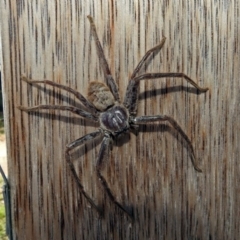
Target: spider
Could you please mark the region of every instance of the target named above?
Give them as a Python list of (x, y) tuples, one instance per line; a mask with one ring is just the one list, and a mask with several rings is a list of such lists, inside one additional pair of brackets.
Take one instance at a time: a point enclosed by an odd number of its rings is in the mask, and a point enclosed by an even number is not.
[(180, 126), (172, 117), (164, 115), (144, 116), (136, 116), (137, 112), (139, 92), (139, 85), (141, 80), (171, 77), (175, 77), (182, 78), (188, 82), (201, 92), (206, 92), (209, 88), (201, 88), (189, 77), (183, 73), (146, 73), (138, 76), (139, 71), (146, 61), (156, 50), (160, 50), (163, 46), (166, 39), (165, 36), (158, 45), (147, 51), (131, 75), (126, 91), (124, 100), (120, 102), (118, 88), (113, 78), (101, 44), (99, 40), (94, 22), (92, 16), (87, 16), (90, 22), (91, 30), (96, 45), (98, 56), (100, 61), (100, 65), (104, 73), (105, 83), (94, 81), (89, 83), (87, 99), (79, 92), (67, 86), (62, 85), (49, 80), (33, 80), (23, 76), (20, 78), (30, 84), (44, 83), (67, 91), (73, 94), (82, 103), (82, 108), (72, 106), (54, 105), (40, 105), (32, 107), (27, 107), (19, 106), (18, 109), (29, 112), (41, 109), (53, 109), (69, 111), (95, 122), (99, 123), (99, 129), (80, 138), (72, 142), (66, 146), (65, 154), (66, 160), (82, 194), (83, 194), (94, 209), (102, 216), (102, 209), (94, 203), (94, 202), (84, 189), (77, 174), (71, 159), (70, 151), (98, 137), (102, 136), (102, 141), (97, 159), (96, 168), (97, 175), (104, 189), (111, 201), (130, 217), (133, 218), (132, 212), (118, 202), (109, 187), (107, 182), (101, 173), (104, 158), (113, 142), (118, 136), (129, 131), (135, 131), (140, 124), (145, 124), (158, 121), (167, 121), (186, 141), (192, 153), (192, 162), (195, 170), (201, 172), (195, 161), (194, 151), (191, 142)]

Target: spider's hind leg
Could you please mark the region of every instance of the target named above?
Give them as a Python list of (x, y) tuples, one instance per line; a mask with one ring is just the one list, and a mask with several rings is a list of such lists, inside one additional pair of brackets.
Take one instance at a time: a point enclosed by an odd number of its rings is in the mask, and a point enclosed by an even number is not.
[(101, 135), (102, 131), (100, 130), (99, 130), (92, 133), (86, 135), (74, 141), (66, 146), (65, 156), (69, 167), (78, 186), (80, 190), (80, 191), (85, 197), (94, 209), (96, 209), (99, 214), (99, 216), (103, 216), (103, 212), (101, 208), (96, 205), (90, 196), (86, 193), (80, 180), (77, 173), (71, 160), (70, 153), (70, 151), (79, 146), (89, 141), (94, 139), (100, 135)]
[(133, 216), (132, 212), (131, 212), (120, 204), (116, 199), (113, 194), (108, 185), (106, 180), (105, 179), (102, 175), (101, 172), (104, 158), (106, 157), (108, 150), (112, 140), (110, 137), (111, 136), (105, 136), (101, 145), (100, 151), (98, 156), (96, 168), (97, 174), (98, 177), (107, 194), (113, 203), (115, 204), (133, 220)]
[(176, 131), (179, 132), (188, 145), (191, 151), (191, 160), (194, 167), (196, 171), (201, 172), (203, 171), (197, 166), (197, 165), (195, 156), (192, 144), (185, 132), (182, 129), (178, 123), (171, 117), (164, 115), (157, 115), (153, 116), (143, 116), (134, 118), (133, 122), (137, 124), (146, 124), (150, 122), (161, 121), (165, 121), (169, 122)]

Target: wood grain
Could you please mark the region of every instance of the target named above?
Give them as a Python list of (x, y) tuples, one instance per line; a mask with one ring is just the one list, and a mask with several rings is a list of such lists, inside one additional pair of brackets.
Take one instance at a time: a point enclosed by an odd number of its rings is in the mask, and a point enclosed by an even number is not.
[[(240, 198), (239, 131), (240, 107), (239, 88), (240, 68), (239, 64), (240, 48), (240, 20), (239, 4), (238, 0), (228, 1), (140, 1), (83, 1), (5, 0), (0, 2), (3, 60), (4, 110), (7, 142), (9, 180), (11, 185), (13, 227), (14, 239), (238, 239), (240, 235)], [(148, 64), (141, 72), (183, 72), (197, 81), (200, 86), (211, 88), (207, 93), (200, 94), (182, 79), (169, 78), (143, 81), (140, 87), (139, 116), (145, 115), (164, 114), (171, 116), (179, 123), (192, 141), (199, 165), (204, 173), (197, 173), (191, 164), (190, 153), (180, 136), (166, 123), (157, 124), (141, 127), (138, 136), (131, 134), (118, 141), (106, 161), (103, 173), (116, 197), (124, 206), (133, 207), (135, 222), (131, 223), (128, 217), (112, 204), (102, 189), (96, 176), (95, 164), (100, 144), (100, 139), (75, 151), (72, 155), (75, 166), (86, 191), (91, 195), (95, 202), (104, 208), (104, 218), (99, 219), (97, 213), (80, 193), (65, 160), (64, 153), (66, 144), (96, 129), (97, 125), (69, 113), (56, 111), (43, 111), (30, 114), (17, 109), (18, 105), (31, 106), (42, 104), (79, 105), (77, 99), (65, 91), (45, 85), (31, 86), (19, 80), (22, 74), (35, 79), (48, 79), (71, 87), (86, 95), (87, 86), (90, 81), (97, 80), (103, 81), (103, 77), (87, 18), (89, 14), (94, 18), (98, 34), (113, 75), (119, 87), (121, 98), (123, 98), (130, 74), (146, 51), (160, 42), (164, 35), (167, 39), (163, 49), (152, 57)]]

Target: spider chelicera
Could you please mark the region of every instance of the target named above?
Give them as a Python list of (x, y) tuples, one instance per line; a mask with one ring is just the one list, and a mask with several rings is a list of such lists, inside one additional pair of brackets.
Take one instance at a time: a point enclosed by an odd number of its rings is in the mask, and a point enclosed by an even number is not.
[(115, 204), (129, 216), (132, 218), (132, 213), (118, 202), (114, 196), (101, 172), (103, 160), (108, 150), (114, 139), (125, 132), (135, 130), (138, 125), (158, 121), (168, 121), (172, 127), (180, 133), (187, 143), (192, 153), (192, 162), (194, 167), (197, 171), (201, 172), (196, 163), (193, 148), (191, 142), (177, 122), (171, 117), (165, 115), (145, 116), (136, 116), (137, 112), (140, 80), (161, 78), (170, 77), (177, 77), (182, 78), (188, 82), (201, 92), (206, 92), (209, 88), (201, 88), (189, 77), (183, 73), (146, 73), (138, 76), (139, 71), (149, 57), (154, 52), (162, 48), (166, 39), (165, 37), (161, 40), (160, 44), (146, 52), (142, 59), (138, 64), (131, 76), (127, 88), (125, 97), (122, 103), (120, 99), (117, 85), (112, 76), (99, 39), (97, 34), (95, 25), (91, 16), (88, 16), (96, 45), (101, 67), (103, 71), (106, 84), (99, 82), (90, 82), (88, 89), (88, 94), (87, 98), (77, 91), (67, 86), (62, 85), (49, 80), (32, 80), (23, 76), (20, 78), (30, 84), (42, 83), (63, 89), (73, 94), (81, 103), (84, 107), (78, 108), (73, 106), (51, 105), (40, 105), (32, 107), (28, 107), (18, 106), (19, 109), (29, 112), (41, 109), (55, 109), (69, 111), (88, 119), (99, 123), (100, 128), (96, 131), (88, 134), (74, 141), (66, 146), (65, 156), (68, 164), (81, 192), (89, 202), (93, 208), (97, 210), (100, 215), (102, 211), (85, 191), (81, 183), (70, 157), (70, 151), (83, 144), (98, 137), (102, 136), (102, 141), (99, 154), (97, 158), (96, 169), (97, 175), (104, 189), (111, 200)]

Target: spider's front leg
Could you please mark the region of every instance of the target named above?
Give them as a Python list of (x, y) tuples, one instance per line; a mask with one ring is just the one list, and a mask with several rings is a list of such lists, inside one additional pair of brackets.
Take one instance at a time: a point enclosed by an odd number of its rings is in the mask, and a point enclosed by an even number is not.
[(18, 106), (18, 109), (28, 112), (33, 112), (37, 110), (45, 109), (52, 110), (58, 110), (69, 111), (88, 119), (95, 121), (98, 121), (99, 112), (98, 111), (85, 97), (78, 92), (71, 88), (54, 82), (49, 80), (33, 80), (28, 78), (22, 75), (21, 79), (29, 84), (35, 84), (42, 83), (46, 84), (63, 89), (75, 95), (81, 102), (89, 111), (89, 112), (83, 109), (72, 106), (56, 105), (39, 105), (31, 107)]
[(193, 148), (192, 144), (188, 137), (177, 122), (171, 117), (164, 115), (156, 115), (154, 116), (146, 116), (136, 117), (132, 120), (134, 124), (146, 124), (150, 122), (161, 121), (168, 121), (172, 126), (176, 130), (177, 130), (187, 143), (190, 149), (191, 149), (192, 157), (191, 156), (192, 163), (194, 167), (198, 172), (202, 172), (202, 171), (197, 165)]
[(108, 86), (112, 93), (116, 101), (118, 101), (120, 100), (119, 95), (118, 88), (115, 81), (112, 76), (109, 66), (104, 53), (103, 50), (102, 46), (98, 37), (97, 30), (96, 32), (96, 27), (94, 23), (93, 19), (91, 16), (87, 16), (88, 20), (89, 19), (91, 26), (91, 28), (96, 45), (97, 49), (98, 56), (100, 61), (100, 64), (102, 68), (107, 86)]
[(112, 140), (110, 136), (105, 136), (101, 145), (100, 151), (98, 156), (96, 168), (99, 179), (104, 188), (104, 189), (111, 200), (114, 204), (115, 204), (124, 212), (133, 220), (133, 216), (131, 212), (130, 212), (119, 203), (114, 196), (107, 183), (107, 182), (101, 173), (103, 163), (103, 159), (108, 157), (107, 156), (107, 155), (110, 144), (112, 144)]
[(59, 88), (71, 93), (76, 96), (77, 100), (78, 98), (82, 104), (93, 113), (93, 115), (99, 116), (98, 115), (98, 111), (93, 104), (86, 99), (81, 93), (67, 86), (65, 86), (61, 84), (56, 83), (50, 80), (36, 80), (30, 79), (24, 76), (21, 76), (21, 80), (26, 82), (29, 84), (44, 84), (51, 85), (51, 86)]
[(139, 86), (140, 80), (149, 79), (163, 78), (170, 77), (176, 77), (183, 78), (192, 85), (196, 88), (201, 92), (205, 92), (209, 89), (207, 88), (202, 88), (195, 82), (189, 77), (186, 74), (182, 73), (147, 73), (145, 74), (144, 74), (134, 78), (135, 79), (130, 79), (130, 81), (128, 85), (124, 101), (124, 104), (128, 109), (131, 115), (136, 115), (137, 111), (138, 98), (139, 94)]
[(154, 47), (147, 51), (137, 66), (134, 70), (132, 74), (128, 85), (127, 88), (124, 101), (124, 106), (127, 107), (131, 115), (136, 115), (137, 111), (137, 107), (139, 91), (139, 80), (135, 80), (136, 76), (146, 61), (155, 51), (160, 50), (163, 46), (165, 42), (166, 38), (164, 37), (158, 45)]
[(92, 207), (96, 209), (100, 216), (102, 216), (102, 211), (94, 202), (91, 198), (85, 191), (81, 183), (70, 157), (70, 151), (79, 146), (84, 144), (89, 141), (94, 139), (102, 134), (102, 132), (103, 131), (99, 130), (92, 133), (86, 135), (74, 141), (66, 146), (66, 149), (65, 154), (68, 165), (79, 188), (81, 192), (85, 197), (91, 205)]
[(161, 78), (172, 77), (184, 78), (183, 79), (185, 80), (201, 92), (205, 92), (209, 89), (207, 88), (203, 88), (198, 85), (198, 84), (185, 74), (183, 73), (176, 73), (172, 72), (166, 73), (149, 73), (143, 74), (139, 76), (136, 76), (139, 71), (151, 54), (157, 50), (161, 50), (164, 44), (166, 38), (164, 37), (160, 44), (153, 48), (148, 51), (147, 52), (134, 70), (127, 87), (126, 93), (124, 101), (124, 106), (127, 107), (131, 115), (136, 115), (137, 111), (138, 98), (139, 92), (139, 86), (140, 80)]
[(18, 106), (18, 110), (19, 109), (23, 111), (30, 112), (36, 112), (34, 111), (43, 109), (54, 110), (58, 110), (69, 111), (76, 114), (88, 119), (95, 121), (99, 120), (98, 119), (97, 117), (90, 113), (79, 108), (74, 107), (70, 106), (56, 105), (39, 105), (31, 107)]

